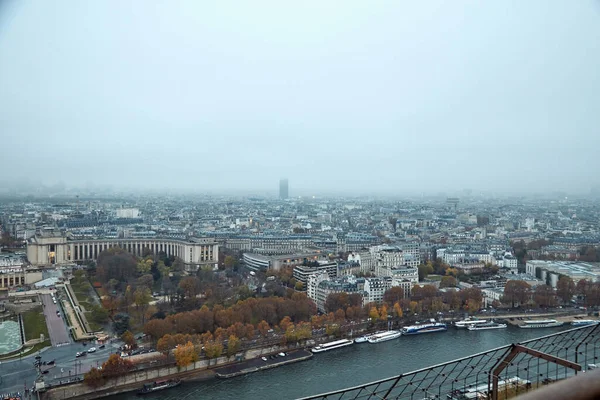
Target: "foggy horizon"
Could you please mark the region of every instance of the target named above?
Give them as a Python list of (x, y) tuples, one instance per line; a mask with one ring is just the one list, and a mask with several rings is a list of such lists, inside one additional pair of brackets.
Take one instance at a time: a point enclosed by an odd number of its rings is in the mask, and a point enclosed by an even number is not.
[(469, 189), (476, 193), (588, 193), (600, 183), (595, 174), (600, 164), (595, 152), (600, 142), (597, 106), (600, 102), (600, 3), (596, 1), (566, 2), (531, 1), (527, 2), (372, 4), (353, 2), (287, 4), (263, 1), (234, 6), (187, 2), (125, 5), (115, 1), (90, 3), (24, 1), (0, 4), (0, 129), (4, 145), (0, 182), (10, 185), (19, 181), (71, 187), (111, 187), (118, 190), (177, 190), (197, 192), (260, 192), (276, 194), (281, 177), (289, 180), (290, 196), (337, 193), (387, 195), (454, 193)]

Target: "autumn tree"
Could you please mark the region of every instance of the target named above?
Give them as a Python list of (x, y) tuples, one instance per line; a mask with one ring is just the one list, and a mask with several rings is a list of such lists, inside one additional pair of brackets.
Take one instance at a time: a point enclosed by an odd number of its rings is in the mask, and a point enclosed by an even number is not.
[(267, 337), (268, 332), (270, 329), (270, 325), (265, 321), (263, 320), (258, 323), (257, 328), (260, 333), (263, 337)]
[(389, 305), (391, 306), (395, 303), (399, 302), (400, 301), (404, 298), (404, 292), (403, 288), (399, 286), (395, 286), (385, 291), (384, 295), (383, 296), (383, 301)]
[(388, 311), (386, 305), (384, 304), (380, 307), (379, 312), (379, 318), (382, 320), (387, 320), (388, 315)]
[(179, 286), (182, 290), (186, 299), (195, 298), (200, 292), (200, 282), (197, 277), (193, 276), (189, 276), (184, 278), (180, 281)]
[(215, 340), (209, 340), (204, 344), (206, 357), (210, 359), (215, 358), (217, 358), (221, 356), (223, 351), (223, 345), (221, 341)]
[(371, 321), (372, 322), (376, 322), (379, 318), (379, 313), (376, 307), (374, 306), (372, 306), (369, 311), (369, 317)]
[(84, 374), (84, 383), (90, 387), (93, 388), (97, 388), (104, 385), (105, 383), (105, 379), (102, 373), (102, 371), (96, 368), (91, 368), (88, 372)]
[(122, 334), (121, 339), (127, 346), (131, 347), (135, 347), (136, 343), (136, 341), (133, 334), (129, 331), (126, 331), (126, 332)]
[(125, 250), (118, 247), (112, 247), (98, 254), (96, 262), (96, 278), (101, 282), (105, 283), (112, 279), (121, 282), (126, 282), (135, 276), (137, 269), (137, 258)]
[(192, 342), (188, 341), (187, 343), (182, 345), (178, 345), (174, 352), (176, 363), (178, 367), (184, 367), (198, 361), (198, 355), (196, 351), (195, 347)]
[(399, 318), (402, 318), (403, 316), (403, 312), (401, 307), (399, 303), (397, 302), (395, 302), (393, 307), (395, 316)]
[(540, 307), (550, 307), (556, 305), (554, 290), (550, 286), (546, 285), (538, 285), (534, 290), (534, 300), (536, 304)]
[(522, 304), (526, 303), (529, 299), (530, 295), (530, 285), (524, 281), (514, 280), (510, 280), (505, 283), (504, 294), (502, 300), (505, 303), (510, 303), (513, 309), (517, 303)]
[(133, 363), (129, 360), (121, 358), (118, 354), (111, 354), (107, 361), (102, 364), (102, 375), (106, 378), (120, 376), (125, 374), (131, 371), (134, 367)]
[(154, 319), (147, 322), (144, 327), (144, 333), (150, 336), (153, 340), (158, 340), (167, 334), (171, 332), (173, 328), (171, 324), (167, 320), (161, 319)]
[(231, 356), (235, 354), (240, 350), (241, 346), (241, 340), (235, 335), (230, 335), (228, 339), (227, 346), (227, 356)]
[(574, 296), (576, 287), (573, 281), (570, 277), (566, 276), (562, 276), (557, 283), (557, 295), (561, 300), (564, 304), (568, 304)]

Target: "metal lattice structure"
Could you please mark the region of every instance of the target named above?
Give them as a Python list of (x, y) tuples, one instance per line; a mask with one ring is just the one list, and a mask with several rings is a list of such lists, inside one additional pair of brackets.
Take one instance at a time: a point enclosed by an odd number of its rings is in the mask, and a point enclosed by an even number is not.
[(381, 380), (328, 393), (307, 397), (301, 400), (317, 399), (338, 400), (354, 399), (358, 400), (393, 399), (490, 399), (499, 400), (511, 398), (544, 385), (573, 376), (579, 372), (594, 368), (600, 354), (600, 325), (592, 325), (572, 329), (516, 344), (504, 346), (448, 362)]

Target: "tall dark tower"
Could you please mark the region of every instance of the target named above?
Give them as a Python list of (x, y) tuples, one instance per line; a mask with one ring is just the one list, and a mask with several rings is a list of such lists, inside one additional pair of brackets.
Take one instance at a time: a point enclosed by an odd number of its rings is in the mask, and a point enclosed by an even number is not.
[(286, 179), (281, 179), (279, 185), (279, 198), (283, 200), (287, 199), (289, 194), (288, 189), (288, 180)]

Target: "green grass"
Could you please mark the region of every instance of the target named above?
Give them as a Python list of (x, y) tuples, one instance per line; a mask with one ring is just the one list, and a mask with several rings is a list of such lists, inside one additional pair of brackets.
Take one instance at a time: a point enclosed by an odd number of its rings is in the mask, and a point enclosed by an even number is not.
[(85, 315), (90, 329), (94, 332), (102, 330), (102, 326), (99, 325), (92, 320), (92, 313), (90, 312), (86, 312)]
[(49, 338), (48, 330), (44, 316), (41, 307), (37, 307), (32, 310), (26, 312), (22, 314), (26, 341), (34, 339), (39, 339), (41, 334), (44, 334), (44, 338)]
[(434, 281), (441, 281), (441, 280), (443, 276), (439, 275), (428, 275), (426, 279)]

